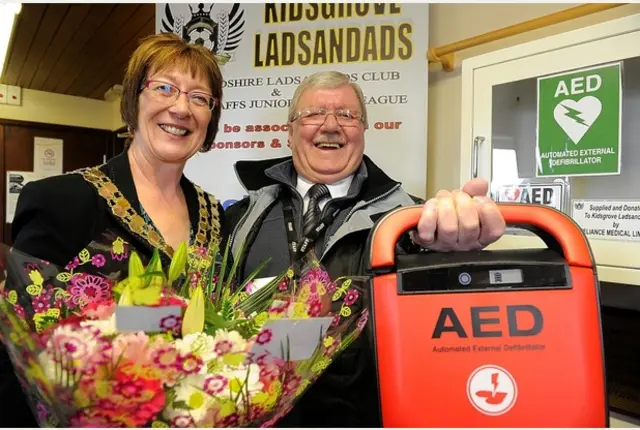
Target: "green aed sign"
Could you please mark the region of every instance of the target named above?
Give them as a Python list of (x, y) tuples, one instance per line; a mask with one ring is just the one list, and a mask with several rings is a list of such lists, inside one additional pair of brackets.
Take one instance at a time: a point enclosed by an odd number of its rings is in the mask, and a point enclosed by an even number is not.
[(622, 63), (615, 63), (538, 78), (538, 97), (536, 159), (536, 176), (580, 176), (620, 174), (620, 166), (622, 91)]

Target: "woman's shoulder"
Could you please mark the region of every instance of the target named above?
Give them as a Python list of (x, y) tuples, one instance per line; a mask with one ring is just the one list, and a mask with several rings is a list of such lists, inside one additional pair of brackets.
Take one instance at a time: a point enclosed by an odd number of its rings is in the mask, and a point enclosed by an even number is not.
[(99, 197), (95, 191), (79, 172), (71, 172), (65, 174), (43, 178), (27, 183), (22, 189), (18, 201), (18, 205), (36, 206), (49, 209), (55, 211), (69, 212), (72, 208), (85, 208), (88, 206), (94, 206), (96, 201)]

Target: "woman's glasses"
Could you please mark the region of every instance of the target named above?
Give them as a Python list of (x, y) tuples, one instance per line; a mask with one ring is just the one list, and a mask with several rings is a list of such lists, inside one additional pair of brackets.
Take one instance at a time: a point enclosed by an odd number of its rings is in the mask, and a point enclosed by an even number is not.
[(146, 88), (150, 90), (155, 97), (168, 102), (173, 103), (179, 98), (180, 94), (184, 93), (187, 97), (190, 104), (195, 107), (200, 108), (204, 108), (211, 110), (214, 108), (216, 100), (213, 96), (199, 91), (186, 92), (169, 83), (155, 80), (147, 80), (142, 88)]

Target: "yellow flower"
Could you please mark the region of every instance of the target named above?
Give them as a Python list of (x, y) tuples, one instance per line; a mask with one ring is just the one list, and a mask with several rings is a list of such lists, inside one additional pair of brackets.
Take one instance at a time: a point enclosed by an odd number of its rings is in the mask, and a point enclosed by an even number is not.
[(35, 285), (40, 285), (40, 287), (43, 283), (43, 278), (40, 272), (36, 270), (31, 270), (28, 275), (31, 280)]
[(124, 242), (122, 238), (117, 238), (112, 244), (112, 250), (114, 254), (119, 255), (124, 253)]
[(335, 340), (333, 337), (329, 336), (328, 337), (324, 339), (324, 347), (327, 348), (331, 347), (335, 342)]
[(308, 318), (308, 315), (306, 311), (306, 307), (304, 303), (295, 303), (293, 307), (293, 318), (299, 318), (303, 319), (304, 318)]

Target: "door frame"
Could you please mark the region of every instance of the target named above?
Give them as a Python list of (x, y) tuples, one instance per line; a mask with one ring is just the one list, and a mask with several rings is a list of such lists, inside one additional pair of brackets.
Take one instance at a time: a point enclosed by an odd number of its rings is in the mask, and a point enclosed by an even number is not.
[(477, 71), (520, 59), (607, 38), (637, 31), (640, 29), (640, 14), (631, 15), (582, 28), (546, 37), (462, 60), (461, 111), (460, 176), (460, 186), (471, 178), (474, 155), (473, 151), (474, 127), (474, 78)]

